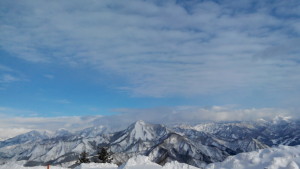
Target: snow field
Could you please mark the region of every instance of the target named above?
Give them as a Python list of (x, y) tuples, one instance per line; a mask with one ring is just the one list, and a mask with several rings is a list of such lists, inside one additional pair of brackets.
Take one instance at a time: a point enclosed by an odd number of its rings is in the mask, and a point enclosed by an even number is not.
[(210, 164), (205, 168), (208, 169), (259, 169), (257, 168), (266, 169), (299, 169), (300, 163), (300, 146), (288, 147), (290, 146), (280, 146), (276, 148), (273, 148), (265, 149), (261, 150), (247, 153), (242, 153), (235, 156), (231, 156), (226, 159), (225, 161), (217, 163)]
[[(157, 164), (150, 161), (148, 157), (139, 155), (130, 159), (123, 165), (119, 167), (118, 166), (114, 164), (104, 163), (96, 163), (80, 164), (82, 165), (76, 167), (75, 169), (199, 169), (197, 168), (186, 164), (175, 162), (168, 163), (164, 166), (161, 166)], [(18, 164), (5, 164), (7, 165), (0, 166), (0, 169), (45, 169), (48, 168), (44, 166), (30, 167), (23, 167), (22, 165)], [(66, 168), (51, 166), (50, 169), (66, 169)]]
[(74, 169), (116, 169), (119, 167), (115, 164), (105, 163), (90, 163), (88, 164), (82, 164), (79, 166)]
[(163, 168), (159, 165), (150, 161), (148, 157), (144, 156), (137, 156), (135, 157), (134, 157), (128, 160), (124, 165), (120, 166), (120, 168), (118, 169), (159, 169)]
[[(25, 167), (19, 164), (16, 164), (11, 163), (4, 165), (0, 166), (0, 169), (47, 169), (47, 167), (45, 166), (27, 167)], [(65, 168), (59, 167), (53, 166), (52, 165), (50, 169), (67, 169)]]
[(161, 166), (157, 164), (150, 161), (148, 157), (144, 156), (139, 156), (129, 159), (128, 161), (124, 166), (120, 166), (120, 168), (118, 169), (198, 169), (198, 168), (182, 163), (177, 162), (175, 161), (168, 163), (163, 166)]

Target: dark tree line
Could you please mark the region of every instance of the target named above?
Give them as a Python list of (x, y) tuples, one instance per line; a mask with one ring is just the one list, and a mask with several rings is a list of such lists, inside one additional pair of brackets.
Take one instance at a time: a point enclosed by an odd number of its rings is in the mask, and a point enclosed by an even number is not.
[(90, 163), (90, 161), (88, 157), (88, 153), (85, 151), (83, 151), (80, 155), (78, 160), (80, 164), (81, 163)]
[(112, 159), (111, 155), (113, 155), (107, 150), (110, 148), (106, 147), (102, 147), (98, 150), (97, 155), (97, 156), (100, 161), (100, 163), (111, 163)]
[[(109, 147), (98, 147), (97, 155), (96, 156), (96, 160), (92, 162), (105, 163), (111, 163), (112, 161), (112, 154), (109, 150)], [(89, 157), (89, 154), (85, 151), (84, 151), (79, 155), (78, 162), (81, 163), (90, 163), (91, 161)]]

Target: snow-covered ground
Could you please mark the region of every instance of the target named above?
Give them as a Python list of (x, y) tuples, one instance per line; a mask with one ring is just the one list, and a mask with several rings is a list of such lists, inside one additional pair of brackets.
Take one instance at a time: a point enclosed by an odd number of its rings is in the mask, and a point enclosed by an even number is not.
[[(246, 153), (242, 153), (235, 156), (228, 157), (225, 161), (217, 163), (210, 164), (205, 167), (205, 169), (299, 169), (300, 163), (300, 146), (288, 147), (290, 146), (278, 146), (280, 147), (260, 150), (258, 151)], [(119, 167), (114, 164), (103, 164), (95, 163), (83, 164), (75, 169), (196, 169), (198, 168), (189, 165), (176, 162), (167, 163), (164, 167), (150, 161), (148, 157), (142, 156), (138, 156), (128, 160), (128, 162), (123, 165)], [(9, 164), (0, 166), (0, 169), (42, 169), (47, 167), (33, 167), (27, 168), (15, 163)], [(66, 169), (64, 168), (51, 166), (51, 169)]]
[(261, 150), (252, 152), (237, 154), (239, 155), (228, 157), (225, 161), (218, 163), (214, 163), (207, 166), (206, 169), (299, 169), (300, 163), (300, 146), (291, 147), (287, 146), (280, 146), (276, 148), (273, 148), (265, 149)]
[[(23, 167), (22, 165), (14, 163), (9, 163), (5, 165), (1, 165), (0, 168), (1, 169), (46, 169), (48, 168), (44, 166), (28, 167)], [(65, 168), (59, 167), (53, 166), (52, 165), (50, 169), (67, 169)]]
[(90, 163), (88, 164), (83, 164), (75, 168), (76, 169), (117, 169), (118, 167), (118, 166), (114, 164), (104, 163), (100, 164), (102, 163)]
[[(103, 164), (99, 163), (95, 163), (83, 164), (75, 168), (76, 169), (199, 169), (197, 168), (186, 164), (175, 162), (168, 163), (164, 166), (161, 166), (157, 164), (150, 161), (148, 157), (144, 156), (138, 156), (130, 159), (123, 165), (119, 167), (117, 165), (113, 164), (109, 164), (107, 163)], [(0, 165), (0, 169), (45, 169), (48, 168), (44, 166), (30, 167), (23, 167), (22, 165), (18, 164), (17, 164), (12, 163), (1, 166)], [(51, 166), (50, 169), (67, 169), (65, 168), (57, 167)]]

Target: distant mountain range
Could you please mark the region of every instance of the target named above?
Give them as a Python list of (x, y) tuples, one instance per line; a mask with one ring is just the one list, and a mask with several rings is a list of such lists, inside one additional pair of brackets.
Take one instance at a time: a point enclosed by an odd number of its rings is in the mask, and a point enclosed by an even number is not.
[(193, 126), (187, 125), (166, 126), (159, 124), (150, 124), (143, 121), (138, 121), (132, 124), (122, 131), (113, 132), (104, 126), (98, 126), (74, 132), (70, 132), (66, 130), (60, 130), (55, 133), (32, 131), (0, 142), (0, 163), (4, 163), (14, 161), (23, 161), (25, 166), (48, 165), (46, 164), (57, 165), (68, 167), (73, 166), (81, 152), (85, 149), (91, 157), (96, 154), (98, 146), (109, 146), (113, 154), (115, 164), (121, 164), (127, 161), (131, 157), (139, 154), (149, 156), (149, 159), (159, 164), (164, 164), (171, 161), (177, 161), (199, 167), (203, 166), (208, 163), (223, 161), (226, 157), (243, 152), (247, 152), (279, 145), (287, 145), (292, 146), (300, 144), (300, 121), (293, 120), (282, 118), (276, 118), (272, 121), (267, 121), (263, 120), (244, 122), (220, 122), (202, 123)]

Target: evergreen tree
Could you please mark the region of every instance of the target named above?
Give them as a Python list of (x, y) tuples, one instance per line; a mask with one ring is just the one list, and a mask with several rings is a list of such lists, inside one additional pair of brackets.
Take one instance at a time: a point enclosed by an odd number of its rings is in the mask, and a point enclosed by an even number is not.
[(90, 163), (90, 160), (88, 158), (88, 153), (85, 151), (83, 151), (80, 155), (78, 161), (79, 159), (79, 163)]
[(98, 153), (96, 154), (98, 154), (98, 158), (100, 161), (100, 163), (111, 163), (112, 160), (111, 153), (108, 152), (108, 149), (110, 148), (106, 147), (99, 147)]

